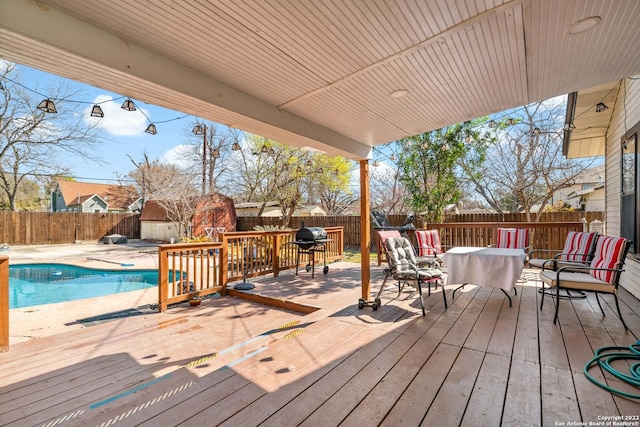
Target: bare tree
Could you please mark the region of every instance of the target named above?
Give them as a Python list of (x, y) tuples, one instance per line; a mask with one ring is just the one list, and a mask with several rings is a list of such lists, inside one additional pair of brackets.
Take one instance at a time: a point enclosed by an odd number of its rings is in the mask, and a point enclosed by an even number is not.
[(64, 152), (70, 153), (95, 161), (99, 161), (92, 153), (91, 146), (100, 141), (95, 127), (74, 112), (72, 108), (77, 105), (73, 99), (82, 95), (79, 91), (72, 91), (64, 84), (46, 90), (49, 100), (55, 101), (56, 114), (39, 110), (36, 105), (43, 100), (34, 96), (34, 92), (27, 90), (18, 82), (19, 76), (13, 64), (0, 60), (0, 189), (7, 196), (10, 210), (17, 210), (16, 199), (21, 183), (26, 176), (53, 173), (59, 168), (59, 162), (55, 162), (57, 154)]
[(181, 238), (189, 237), (191, 221), (197, 210), (197, 206), (201, 199), (196, 183), (198, 174), (189, 173), (172, 164), (162, 163), (157, 160), (151, 160), (145, 151), (142, 161), (136, 161), (129, 157), (136, 169), (128, 173), (128, 179), (135, 181), (135, 186), (144, 201), (153, 200), (164, 209), (168, 218), (174, 224)]
[(498, 212), (508, 212), (521, 211), (526, 213), (528, 222), (532, 220), (533, 207), (538, 208), (535, 221), (539, 220), (544, 208), (557, 190), (570, 186), (575, 182), (576, 177), (593, 164), (593, 160), (587, 161), (578, 161), (564, 158), (562, 154), (562, 129), (565, 109), (561, 106), (550, 106), (544, 102), (524, 106), (522, 117), (513, 125), (499, 127), (497, 142), (490, 147), (480, 173), (466, 175), (468, 181), (487, 203)]
[(233, 172), (230, 167), (233, 152), (237, 151), (245, 134), (241, 131), (213, 123), (190, 125), (195, 130), (198, 126), (198, 135), (191, 130), (188, 137), (194, 141), (184, 152), (184, 158), (190, 165), (189, 169), (196, 170), (202, 169), (203, 194), (218, 192), (225, 192), (226, 176)]

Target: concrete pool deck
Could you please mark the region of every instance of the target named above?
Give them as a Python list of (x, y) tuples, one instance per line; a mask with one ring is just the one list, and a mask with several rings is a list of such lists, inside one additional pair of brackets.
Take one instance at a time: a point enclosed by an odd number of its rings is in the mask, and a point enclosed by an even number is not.
[[(157, 287), (142, 290), (74, 301), (20, 308), (10, 310), (9, 323), (10, 345), (72, 330), (91, 326), (91, 318), (109, 313), (143, 314), (150, 311), (148, 305), (157, 303)], [(158, 265), (158, 244), (144, 241), (131, 241), (126, 244), (105, 244), (93, 241), (71, 244), (41, 245), (12, 245), (9, 250), (0, 253), (8, 256), (10, 264), (39, 263), (67, 263), (86, 267), (110, 269), (156, 269)]]

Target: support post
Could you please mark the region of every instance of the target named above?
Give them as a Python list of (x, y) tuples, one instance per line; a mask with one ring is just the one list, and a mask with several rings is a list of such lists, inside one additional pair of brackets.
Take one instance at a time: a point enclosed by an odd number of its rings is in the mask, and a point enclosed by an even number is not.
[(361, 256), (361, 265), (362, 299), (368, 302), (370, 297), (370, 244), (371, 240), (370, 225), (370, 203), (369, 180), (369, 167), (368, 160), (360, 160), (360, 210), (361, 214), (360, 221), (360, 228), (361, 240), (360, 244)]

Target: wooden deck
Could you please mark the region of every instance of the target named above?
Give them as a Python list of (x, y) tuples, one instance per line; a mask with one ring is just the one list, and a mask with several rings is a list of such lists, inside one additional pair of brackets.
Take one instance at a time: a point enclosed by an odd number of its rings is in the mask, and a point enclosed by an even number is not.
[[(518, 283), (511, 308), (501, 291), (468, 285), (451, 300), (452, 289), (447, 289), (449, 308), (445, 310), (439, 289), (426, 299), (427, 315), (423, 317), (413, 288), (406, 288), (399, 297), (392, 286), (383, 295), (383, 307), (377, 311), (356, 308), (360, 292), (358, 264), (334, 263), (328, 275), (307, 273), (259, 280), (255, 292), (320, 308), (307, 316), (231, 297), (205, 300), (200, 307), (179, 306), (162, 313), (119, 319), (67, 333), (13, 345), (8, 353), (0, 354), (0, 426), (142, 425), (157, 426), (235, 426), (280, 425), (332, 426), (336, 425), (435, 426), (561, 425), (570, 422), (598, 422), (600, 417), (639, 415), (639, 402), (616, 396), (589, 382), (582, 369), (598, 347), (613, 345), (628, 346), (636, 342), (640, 333), (640, 302), (625, 291), (621, 292), (622, 312), (631, 330), (625, 333), (610, 296), (604, 297), (606, 315), (603, 319), (594, 298), (561, 302), (559, 325), (552, 325), (554, 304), (549, 298), (540, 312), (538, 291), (533, 281)], [(595, 370), (594, 375), (614, 387), (638, 394), (637, 390)], [(374, 267), (372, 283), (374, 292), (382, 281), (382, 270)]]

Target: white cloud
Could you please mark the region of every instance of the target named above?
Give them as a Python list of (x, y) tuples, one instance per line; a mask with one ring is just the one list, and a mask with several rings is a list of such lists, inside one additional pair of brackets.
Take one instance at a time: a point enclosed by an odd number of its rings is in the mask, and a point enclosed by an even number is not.
[(92, 124), (97, 123), (98, 127), (115, 136), (138, 136), (143, 134), (149, 123), (145, 115), (150, 118), (150, 113), (136, 104), (136, 108), (142, 111), (128, 111), (121, 108), (122, 101), (113, 101), (113, 97), (106, 95), (100, 95), (95, 98), (93, 102), (100, 105), (104, 113), (104, 117), (100, 118), (90, 117), (92, 105), (86, 108), (84, 116), (88, 122)]
[(180, 144), (170, 149), (164, 153), (160, 159), (161, 162), (175, 165), (180, 168), (185, 169), (191, 166), (193, 164), (189, 159), (189, 155), (193, 150), (193, 146), (186, 144)]

